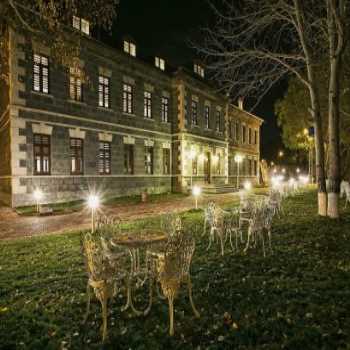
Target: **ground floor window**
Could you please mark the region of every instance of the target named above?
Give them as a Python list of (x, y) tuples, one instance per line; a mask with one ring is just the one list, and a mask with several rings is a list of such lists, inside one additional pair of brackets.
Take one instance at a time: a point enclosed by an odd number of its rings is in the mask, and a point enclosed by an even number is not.
[(34, 175), (49, 175), (50, 173), (51, 160), (50, 147), (50, 136), (41, 134), (34, 134), (33, 144), (34, 162)]
[(146, 145), (145, 150), (145, 173), (148, 174), (153, 174), (153, 147), (147, 147)]
[(165, 175), (169, 175), (170, 173), (170, 149), (166, 148), (163, 148), (163, 174)]
[(124, 147), (124, 173), (127, 174), (134, 174), (134, 146), (129, 144), (125, 144)]
[(71, 164), (71, 174), (75, 175), (79, 175), (83, 174), (83, 140), (78, 138), (71, 138), (70, 140), (70, 144)]
[(99, 160), (98, 164), (99, 172), (100, 175), (107, 175), (111, 174), (111, 143), (109, 142), (100, 142), (99, 145)]
[(198, 173), (198, 162), (197, 157), (194, 157), (192, 160), (192, 175), (197, 175)]
[(217, 155), (217, 159), (216, 170), (217, 175), (221, 175), (221, 162), (222, 162), (221, 158), (221, 154), (220, 153)]

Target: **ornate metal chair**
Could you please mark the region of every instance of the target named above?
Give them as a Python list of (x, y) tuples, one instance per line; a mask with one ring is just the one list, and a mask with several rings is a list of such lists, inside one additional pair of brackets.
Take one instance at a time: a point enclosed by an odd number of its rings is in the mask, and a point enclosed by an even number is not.
[(98, 238), (89, 233), (82, 237), (82, 244), (88, 277), (87, 290), (87, 307), (84, 322), (85, 323), (88, 317), (90, 309), (91, 293), (92, 288), (102, 307), (102, 317), (103, 321), (101, 329), (102, 333), (102, 340), (105, 341), (107, 334), (107, 319), (108, 307), (107, 309), (108, 300), (114, 296), (116, 292), (116, 287), (113, 274), (114, 274), (114, 270), (106, 256), (103, 253), (101, 243)]
[(163, 254), (158, 254), (155, 266), (157, 279), (160, 284), (164, 296), (168, 299), (169, 309), (169, 331), (170, 335), (174, 335), (174, 300), (182, 284), (186, 283), (188, 288), (189, 298), (195, 317), (200, 317), (192, 298), (192, 284), (190, 276), (190, 268), (193, 255), (195, 248), (195, 241), (193, 237), (182, 232), (178, 232), (170, 237)]
[[(225, 242), (228, 234), (230, 244), (233, 251), (238, 250), (238, 239), (240, 238), (241, 243), (243, 240), (242, 231), (239, 225), (240, 213), (239, 209), (237, 208), (231, 210), (227, 216), (226, 220), (226, 235)], [(235, 248), (234, 248), (232, 240), (232, 239), (233, 234), (234, 235), (235, 241)]]
[(161, 230), (167, 234), (169, 238), (177, 232), (182, 230), (182, 221), (180, 216), (176, 214), (170, 213), (172, 214), (167, 214), (162, 217), (161, 220)]
[(210, 228), (211, 227), (213, 223), (215, 208), (216, 210), (216, 204), (212, 201), (208, 203), (208, 204), (204, 211), (204, 221), (203, 232), (203, 236), (204, 236), (206, 232), (207, 227), (208, 223)]

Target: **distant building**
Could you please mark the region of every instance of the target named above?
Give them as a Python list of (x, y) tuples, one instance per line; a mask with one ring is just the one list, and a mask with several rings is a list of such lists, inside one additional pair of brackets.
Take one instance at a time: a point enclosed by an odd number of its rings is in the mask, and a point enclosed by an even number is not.
[[(200, 63), (195, 62), (193, 73), (181, 68), (170, 72), (164, 58), (156, 56), (151, 65), (137, 58), (137, 47), (135, 42), (126, 39), (121, 50), (111, 48), (89, 36), (89, 22), (74, 17), (73, 27), (83, 32), (80, 66), (68, 70), (53, 64), (49, 47), (24, 34), (9, 29), (8, 71), (10, 79), (9, 86), (0, 81), (0, 200), (13, 207), (33, 204), (33, 191), (39, 187), (45, 194), (45, 202), (59, 202), (83, 198), (90, 187), (101, 189), (106, 196), (114, 197), (138, 194), (146, 189), (150, 193), (186, 191), (191, 183), (209, 186), (236, 185), (237, 177), (237, 166), (233, 158), (238, 153), (244, 156), (240, 169), (240, 183), (246, 179), (257, 182), (259, 178), (259, 152), (261, 119), (231, 104), (227, 98), (217, 93), (205, 80), (205, 72)], [(88, 82), (82, 78), (82, 69), (87, 74)]]

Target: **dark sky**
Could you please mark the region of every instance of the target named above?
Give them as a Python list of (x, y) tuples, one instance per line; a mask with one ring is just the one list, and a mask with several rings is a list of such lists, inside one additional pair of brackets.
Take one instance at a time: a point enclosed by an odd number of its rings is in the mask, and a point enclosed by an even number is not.
[[(172, 65), (189, 65), (195, 57), (195, 53), (189, 46), (190, 39), (200, 43), (200, 28), (211, 26), (215, 23), (213, 13), (206, 0), (120, 0), (117, 22), (113, 29), (112, 40), (120, 40), (123, 35), (129, 35), (136, 41), (138, 54), (142, 52), (142, 56), (154, 56), (154, 54), (163, 55)], [(274, 103), (276, 99), (282, 96), (285, 89), (285, 84), (281, 84), (270, 92), (253, 112), (265, 120), (262, 130), (262, 157), (271, 160), (275, 159), (278, 151), (282, 146), (280, 134), (274, 113)]]

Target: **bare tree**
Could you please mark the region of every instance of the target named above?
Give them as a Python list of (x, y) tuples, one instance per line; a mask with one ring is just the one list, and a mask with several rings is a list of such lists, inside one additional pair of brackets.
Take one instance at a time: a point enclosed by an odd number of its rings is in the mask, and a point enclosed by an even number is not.
[(97, 26), (107, 30), (110, 29), (113, 20), (116, 16), (116, 11), (119, 0), (11, 0), (0, 0), (0, 78), (6, 78), (2, 73), (6, 71), (4, 64), (6, 64), (6, 57), (1, 57), (6, 51), (4, 49), (6, 45), (8, 28), (11, 27), (21, 30), (40, 38), (45, 43), (51, 47), (53, 58), (59, 63), (65, 65), (71, 65), (75, 58), (79, 55), (80, 45), (80, 37), (79, 33), (67, 29), (71, 25), (73, 16), (78, 16), (88, 20), (92, 26)]
[(225, 0), (223, 9), (212, 6), (217, 18), (217, 24), (215, 28), (205, 29), (205, 44), (196, 48), (205, 57), (207, 66), (222, 88), (226, 90), (233, 99), (242, 96), (253, 98), (256, 106), (271, 87), (286, 76), (294, 75), (305, 85), (309, 93), (311, 107), (309, 111), (314, 124), (315, 134), (316, 160), (316, 171), (318, 187), (318, 213), (323, 216), (327, 215), (327, 197), (325, 179), (324, 156), (325, 156), (319, 95), (317, 89), (315, 69), (321, 57), (325, 57), (327, 52), (324, 42), (325, 35), (326, 7), (318, 0), (303, 1), (299, 0), (246, 0), (241, 2)]

